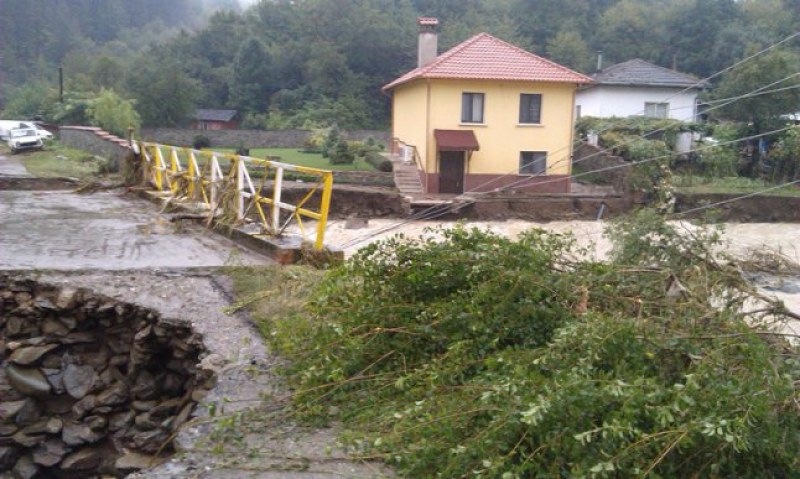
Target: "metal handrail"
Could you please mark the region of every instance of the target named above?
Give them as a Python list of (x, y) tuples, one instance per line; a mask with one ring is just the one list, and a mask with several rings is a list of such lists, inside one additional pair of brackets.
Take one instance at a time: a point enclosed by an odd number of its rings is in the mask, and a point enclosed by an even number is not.
[[(168, 192), (171, 200), (179, 201), (183, 200), (198, 203), (208, 209), (209, 221), (218, 216), (234, 218), (234, 223), (243, 223), (250, 210), (255, 210), (257, 220), (266, 234), (277, 237), (282, 235), (291, 222), (295, 222), (304, 238), (303, 217), (318, 220), (314, 247), (318, 250), (324, 249), (324, 237), (332, 193), (333, 175), (331, 171), (241, 155), (163, 145), (145, 142), (138, 142), (142, 163), (143, 183), (151, 185), (158, 191)], [(303, 199), (295, 204), (284, 201), (282, 197), (284, 171), (303, 173), (316, 177), (318, 181)], [(306, 205), (317, 191), (321, 192), (318, 210)], [(262, 195), (268, 179), (272, 179), (272, 195)], [(257, 189), (254, 183), (252, 173), (261, 172), (262, 181)], [(281, 211), (290, 213), (282, 224)], [(221, 166), (220, 160), (227, 160), (229, 164), (226, 169)], [(204, 163), (198, 162), (198, 158), (206, 158)], [(181, 161), (180, 154), (186, 159)]]
[(427, 171), (423, 163), (417, 147), (409, 144), (396, 137), (392, 137), (393, 147), (393, 151), (395, 154), (404, 147), (408, 147), (412, 149), (412, 154), (413, 160), (417, 169), (422, 171), (424, 175), (424, 191), (428, 192), (428, 176)]

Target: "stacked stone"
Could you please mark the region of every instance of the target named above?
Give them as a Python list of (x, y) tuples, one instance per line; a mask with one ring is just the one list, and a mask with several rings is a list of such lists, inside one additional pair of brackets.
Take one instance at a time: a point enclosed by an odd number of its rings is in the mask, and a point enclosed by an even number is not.
[(70, 287), (54, 287), (0, 275), (0, 475), (28, 479), (36, 477), (83, 478), (104, 474), (119, 476), (146, 465), (150, 456), (170, 451), (170, 442), (175, 431), (188, 420), (197, 401), (213, 384), (211, 374), (198, 368), (199, 357), (204, 350), (202, 339), (186, 322), (162, 318), (154, 311)]

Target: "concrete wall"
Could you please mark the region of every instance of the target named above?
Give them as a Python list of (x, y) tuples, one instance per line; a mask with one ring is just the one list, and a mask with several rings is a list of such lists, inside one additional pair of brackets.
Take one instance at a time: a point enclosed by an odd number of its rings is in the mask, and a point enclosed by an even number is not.
[(614, 117), (643, 116), (646, 102), (669, 103), (668, 118), (690, 122), (695, 120), (696, 112), (696, 101), (698, 90), (691, 90), (682, 92), (683, 88), (666, 88), (632, 87), (599, 85), (578, 92), (576, 101), (576, 105), (580, 106), (581, 116), (589, 116), (605, 118)]
[(128, 142), (97, 127), (73, 126), (63, 126), (59, 128), (59, 134), (61, 143), (69, 147), (86, 151), (109, 160), (109, 167), (111, 171), (118, 171), (124, 159), (129, 152)]
[[(196, 135), (204, 135), (210, 139), (213, 147), (237, 147), (241, 145), (247, 148), (279, 147), (286, 148), (302, 148), (312, 131), (307, 130), (200, 130), (169, 128), (147, 128), (141, 130), (141, 138), (146, 141), (177, 146), (191, 146)], [(363, 141), (371, 137), (388, 147), (390, 138), (388, 132), (373, 130), (356, 130), (342, 133), (345, 138), (352, 141)]]

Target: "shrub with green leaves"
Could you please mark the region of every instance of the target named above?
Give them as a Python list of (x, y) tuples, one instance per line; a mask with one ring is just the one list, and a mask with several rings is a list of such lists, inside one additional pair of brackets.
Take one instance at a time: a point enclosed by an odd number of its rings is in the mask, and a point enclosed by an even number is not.
[(771, 180), (777, 182), (784, 182), (797, 180), (800, 176), (800, 127), (785, 132), (778, 141), (775, 147), (768, 157), (773, 164), (773, 170), (771, 176)]
[[(700, 228), (679, 233), (656, 214), (644, 213), (615, 225), (609, 235), (615, 245), (610, 262), (589, 261), (571, 237), (532, 230), (513, 240), (466, 227), (429, 232), (426, 240), (399, 236), (367, 246), (342, 266), (328, 273), (304, 313), (274, 318), (268, 332), (277, 348), (291, 359), (290, 377), (296, 388), (296, 409), (303, 418), (325, 421), (332, 414), (350, 428), (347, 437), (356, 454), (383, 458), (408, 477), (550, 478), (621, 477), (799, 477), (800, 423), (797, 386), (800, 376), (798, 350), (766, 327), (766, 318), (781, 318), (782, 307), (762, 298), (742, 278), (738, 265), (713, 254), (718, 235)], [(764, 306), (745, 314), (743, 306), (755, 301)]]

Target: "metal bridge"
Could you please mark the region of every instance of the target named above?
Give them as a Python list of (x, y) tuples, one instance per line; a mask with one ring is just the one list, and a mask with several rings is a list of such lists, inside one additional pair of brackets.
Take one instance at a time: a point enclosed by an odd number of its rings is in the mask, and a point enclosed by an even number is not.
[[(334, 176), (331, 171), (294, 165), (266, 159), (260, 159), (242, 155), (194, 149), (137, 141), (133, 145), (141, 160), (141, 172), (144, 183), (163, 193), (166, 199), (204, 211), (209, 223), (214, 221), (233, 226), (248, 224), (259, 225), (259, 233), (274, 237), (282, 237), (290, 226), (295, 225), (304, 242), (312, 243), (316, 250), (323, 250)], [(293, 203), (286, 200), (284, 195), (286, 172), (301, 176), (311, 187), (299, 200)], [(307, 232), (304, 226), (304, 218), (317, 221), (313, 234)]]

